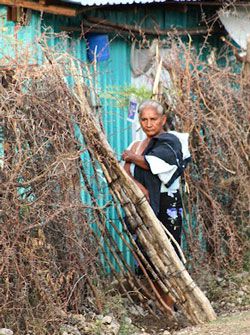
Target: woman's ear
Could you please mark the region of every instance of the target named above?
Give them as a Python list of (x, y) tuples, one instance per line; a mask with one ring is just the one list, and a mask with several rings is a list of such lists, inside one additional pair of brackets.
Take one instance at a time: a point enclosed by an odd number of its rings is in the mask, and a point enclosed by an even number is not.
[(163, 115), (162, 118), (162, 125), (164, 126), (166, 124), (167, 120), (167, 116), (165, 115)]

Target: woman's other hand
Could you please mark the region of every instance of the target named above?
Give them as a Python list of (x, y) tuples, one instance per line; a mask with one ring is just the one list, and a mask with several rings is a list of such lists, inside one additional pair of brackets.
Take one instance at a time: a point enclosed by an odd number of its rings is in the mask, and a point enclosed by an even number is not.
[(148, 190), (140, 183), (136, 181), (136, 183), (141, 190), (145, 196), (148, 202), (150, 202), (150, 199)]

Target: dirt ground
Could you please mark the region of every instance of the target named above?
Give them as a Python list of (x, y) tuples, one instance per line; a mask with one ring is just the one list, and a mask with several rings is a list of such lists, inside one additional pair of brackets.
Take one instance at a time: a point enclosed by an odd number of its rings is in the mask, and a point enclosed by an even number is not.
[(241, 311), (237, 311), (229, 313), (225, 315), (218, 316), (217, 320), (210, 323), (198, 326), (191, 326), (185, 327), (179, 330), (174, 330), (174, 326), (169, 326), (169, 321), (163, 319), (163, 318), (157, 321), (149, 316), (142, 318), (139, 323), (137, 319), (137, 326), (147, 334), (154, 335), (159, 335), (164, 334), (164, 330), (168, 330), (170, 335), (250, 335), (250, 305), (248, 310)]
[(186, 328), (174, 333), (174, 335), (250, 335), (250, 310), (246, 311), (238, 312), (225, 316), (221, 316), (215, 321), (208, 324), (202, 326), (190, 327)]

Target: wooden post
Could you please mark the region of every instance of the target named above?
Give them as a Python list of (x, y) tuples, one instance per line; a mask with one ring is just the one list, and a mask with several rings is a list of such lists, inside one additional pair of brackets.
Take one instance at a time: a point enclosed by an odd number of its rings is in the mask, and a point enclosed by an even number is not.
[(247, 82), (247, 84), (250, 84), (250, 37), (249, 35), (247, 42), (247, 52), (244, 64), (243, 71), (243, 75)]

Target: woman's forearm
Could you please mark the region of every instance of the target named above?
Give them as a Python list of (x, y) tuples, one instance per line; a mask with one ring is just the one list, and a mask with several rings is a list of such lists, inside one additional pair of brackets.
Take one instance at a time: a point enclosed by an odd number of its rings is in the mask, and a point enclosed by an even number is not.
[(144, 156), (134, 154), (136, 155), (133, 157), (133, 161), (132, 162), (136, 165), (144, 169), (145, 170), (149, 170), (149, 167), (145, 160)]

